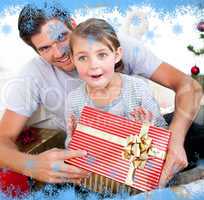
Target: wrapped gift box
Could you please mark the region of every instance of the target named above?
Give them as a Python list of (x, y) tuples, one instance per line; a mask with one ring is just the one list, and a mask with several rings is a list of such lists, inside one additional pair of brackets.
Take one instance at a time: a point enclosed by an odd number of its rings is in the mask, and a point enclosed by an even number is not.
[[(124, 184), (142, 191), (148, 191), (157, 188), (164, 163), (171, 132), (168, 130), (140, 123), (118, 116), (92, 108), (86, 106), (83, 110), (78, 124), (73, 134), (69, 147), (70, 150), (82, 149), (88, 151), (88, 156), (81, 158), (75, 158), (64, 161), (67, 163), (87, 170), (112, 180), (118, 183)], [(95, 177), (93, 181), (98, 182)], [(101, 180), (104, 178), (99, 178), (97, 179)], [(90, 182), (89, 185), (94, 184)]]

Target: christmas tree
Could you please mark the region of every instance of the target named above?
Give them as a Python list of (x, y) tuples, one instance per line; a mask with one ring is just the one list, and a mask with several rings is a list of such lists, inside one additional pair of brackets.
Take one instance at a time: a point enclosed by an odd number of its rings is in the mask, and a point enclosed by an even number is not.
[[(195, 64), (191, 69), (191, 73), (192, 77), (198, 81), (201, 85), (203, 88), (204, 90), (204, 75), (201, 75), (200, 72), (200, 68)], [(192, 45), (188, 45), (187, 47), (189, 51), (191, 51), (195, 56), (199, 56), (204, 55), (204, 47), (199, 49), (195, 49)], [(199, 32), (201, 32), (200, 34), (200, 38), (202, 41), (204, 45), (204, 21), (200, 21), (202, 22), (198, 23), (197, 28)]]

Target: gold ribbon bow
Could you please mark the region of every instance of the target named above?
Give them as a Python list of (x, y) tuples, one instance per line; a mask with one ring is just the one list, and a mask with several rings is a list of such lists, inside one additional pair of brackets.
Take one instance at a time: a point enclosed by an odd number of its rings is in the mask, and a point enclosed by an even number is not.
[(139, 135), (131, 135), (127, 137), (127, 143), (123, 150), (122, 155), (123, 159), (127, 159), (131, 161), (133, 164), (134, 168), (138, 168), (143, 169), (147, 161), (148, 157), (148, 153), (151, 147), (151, 144), (152, 140), (148, 135), (148, 134), (144, 129), (147, 129), (148, 127), (147, 125), (145, 128), (143, 124), (143, 129), (144, 130), (141, 130)]
[(124, 159), (128, 159), (130, 162), (130, 166), (128, 174), (126, 181), (126, 184), (131, 185), (133, 184), (135, 169), (139, 168), (140, 169), (144, 169), (146, 163), (149, 155), (158, 157), (164, 159), (165, 159), (165, 152), (164, 152), (152, 147), (151, 142), (152, 144), (152, 140), (148, 135), (149, 124), (148, 123), (144, 123), (142, 126), (141, 130), (139, 135), (131, 135), (128, 137), (127, 138), (126, 142), (127, 142), (123, 150), (122, 154), (122, 158)]

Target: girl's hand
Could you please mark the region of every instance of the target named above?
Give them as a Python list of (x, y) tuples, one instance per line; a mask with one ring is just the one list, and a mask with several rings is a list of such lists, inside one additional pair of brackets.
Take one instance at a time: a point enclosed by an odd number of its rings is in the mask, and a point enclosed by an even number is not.
[(70, 133), (69, 137), (72, 137), (74, 130), (76, 129), (77, 121), (76, 117), (75, 117), (73, 113), (68, 119), (67, 124), (67, 130), (69, 130), (69, 135)]
[(141, 123), (147, 122), (152, 123), (153, 116), (151, 112), (142, 107), (136, 107), (138, 108), (134, 108), (132, 112), (130, 113), (134, 120), (136, 121), (143, 122)]
[(68, 150), (68, 146), (71, 140), (74, 130), (76, 129), (77, 121), (76, 117), (72, 114), (68, 119), (67, 122), (67, 132), (66, 130), (67, 137), (65, 142), (65, 146)]

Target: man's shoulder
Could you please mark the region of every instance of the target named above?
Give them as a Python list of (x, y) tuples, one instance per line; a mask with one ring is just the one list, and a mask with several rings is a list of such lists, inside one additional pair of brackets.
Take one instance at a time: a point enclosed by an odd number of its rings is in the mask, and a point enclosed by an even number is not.
[(119, 40), (121, 44), (121, 46), (129, 45), (133, 46), (137, 46), (139, 47), (143, 46), (141, 42), (142, 41), (140, 41), (136, 38), (127, 34), (128, 33), (118, 32), (117, 35)]
[(42, 57), (37, 56), (35, 57), (34, 57), (26, 63), (25, 64), (23, 68), (23, 70), (28, 69), (30, 70), (33, 69), (31, 70), (36, 69), (42, 69), (52, 66), (41, 58)]
[(123, 55), (122, 59), (124, 64), (124, 73), (129, 74), (138, 74), (143, 76), (144, 77), (150, 78), (155, 71), (160, 65), (163, 61), (153, 54), (150, 49), (145, 46), (142, 41), (143, 40), (139, 41), (138, 39), (128, 35), (127, 33), (123, 33), (119, 32), (118, 35), (121, 46), (123, 50)]
[(34, 57), (26, 63), (25, 63), (20, 72), (19, 75), (34, 75), (44, 71), (47, 71), (45, 70), (51, 68), (51, 65), (49, 64), (41, 58), (39, 56), (35, 56), (37, 57)]

